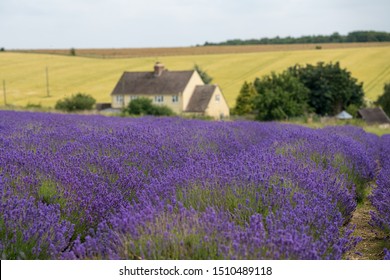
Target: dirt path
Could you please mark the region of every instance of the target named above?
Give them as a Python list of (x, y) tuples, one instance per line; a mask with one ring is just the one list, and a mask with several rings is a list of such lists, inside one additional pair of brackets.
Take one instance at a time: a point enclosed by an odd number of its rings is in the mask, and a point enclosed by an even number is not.
[[(350, 222), (352, 225), (356, 225), (354, 235), (362, 237), (362, 241), (357, 245), (355, 249), (347, 253), (346, 256), (347, 259), (358, 260), (379, 260), (383, 259), (383, 243), (384, 235), (378, 230), (369, 225), (370, 219), (371, 221), (370, 211), (374, 209), (371, 204), (368, 198), (364, 199), (364, 203), (359, 205), (354, 213)], [(355, 253), (359, 252), (360, 254)]]

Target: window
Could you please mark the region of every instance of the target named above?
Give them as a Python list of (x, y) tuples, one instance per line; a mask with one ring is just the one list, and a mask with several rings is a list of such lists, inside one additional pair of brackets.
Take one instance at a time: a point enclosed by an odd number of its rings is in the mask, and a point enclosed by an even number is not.
[(172, 98), (172, 103), (176, 103), (179, 102), (179, 96), (177, 95), (173, 95)]
[(218, 102), (220, 101), (220, 96), (218, 93), (215, 97), (215, 101)]
[(123, 104), (124, 103), (124, 99), (122, 95), (116, 95), (116, 103), (119, 104)]
[(163, 103), (164, 101), (164, 97), (162, 96), (155, 96), (154, 102), (155, 101), (157, 103)]
[(138, 96), (132, 95), (130, 97), (130, 101), (134, 100), (138, 98)]

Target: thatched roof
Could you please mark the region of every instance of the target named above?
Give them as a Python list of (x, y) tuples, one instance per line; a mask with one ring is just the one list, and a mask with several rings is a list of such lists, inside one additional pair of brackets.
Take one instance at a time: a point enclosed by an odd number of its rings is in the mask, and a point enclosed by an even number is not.
[(145, 95), (153, 95), (176, 94), (183, 92), (194, 72), (194, 70), (188, 71), (173, 71), (163, 70), (160, 75), (156, 75), (155, 72), (124, 72), (111, 94), (112, 95), (123, 95), (127, 94), (134, 95), (140, 94)]
[(358, 115), (369, 124), (382, 124), (389, 123), (390, 125), (390, 119), (382, 109), (383, 108), (377, 107), (379, 108), (367, 108), (361, 109), (358, 111)]
[(196, 86), (196, 87), (193, 94), (190, 99), (190, 100), (186, 109), (186, 112), (203, 112), (206, 110), (212, 96), (217, 86), (215, 85), (202, 85), (200, 86)]

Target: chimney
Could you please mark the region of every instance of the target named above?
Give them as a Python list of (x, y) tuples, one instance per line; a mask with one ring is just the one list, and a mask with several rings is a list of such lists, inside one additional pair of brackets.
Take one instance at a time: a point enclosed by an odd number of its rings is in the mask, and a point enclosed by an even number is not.
[(154, 67), (154, 76), (159, 77), (157, 76), (161, 76), (161, 75), (164, 70), (164, 65), (162, 63), (158, 62), (157, 61)]

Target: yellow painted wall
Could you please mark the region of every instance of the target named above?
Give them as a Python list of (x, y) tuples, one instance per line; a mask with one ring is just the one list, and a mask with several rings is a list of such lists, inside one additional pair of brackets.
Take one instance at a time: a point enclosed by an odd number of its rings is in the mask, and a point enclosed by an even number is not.
[(186, 107), (187, 108), (189, 101), (197, 85), (204, 85), (204, 84), (201, 78), (197, 72), (193, 70), (193, 74), (190, 79), (185, 89), (182, 94), (183, 96), (183, 109), (184, 111)]
[[(152, 100), (153, 104), (158, 105), (165, 105), (172, 109), (176, 114), (181, 114), (183, 110), (182, 107), (182, 102), (183, 98), (182, 98), (181, 94), (172, 94), (168, 95), (163, 95), (164, 97), (164, 101), (160, 103), (155, 102), (155, 95), (136, 95), (139, 99), (139, 97), (148, 98)], [(131, 99), (131, 95), (124, 95), (124, 102), (122, 103), (118, 103), (116, 97), (116, 95), (112, 95), (112, 108), (119, 109), (125, 107), (130, 103)], [(178, 95), (179, 97), (179, 101), (174, 103), (172, 100), (172, 95)]]
[[(225, 99), (219, 87), (217, 86), (211, 98), (207, 108), (205, 111), (205, 115), (208, 116), (212, 117), (215, 119), (221, 119), (221, 115), (223, 119), (224, 118), (228, 118), (230, 115), (230, 111)], [(219, 95), (219, 101), (215, 100), (217, 95)]]

